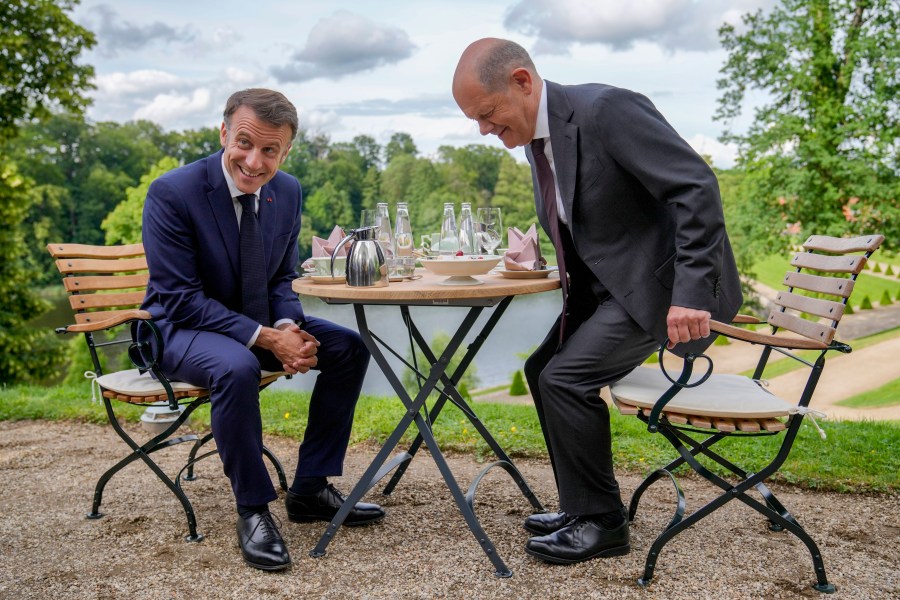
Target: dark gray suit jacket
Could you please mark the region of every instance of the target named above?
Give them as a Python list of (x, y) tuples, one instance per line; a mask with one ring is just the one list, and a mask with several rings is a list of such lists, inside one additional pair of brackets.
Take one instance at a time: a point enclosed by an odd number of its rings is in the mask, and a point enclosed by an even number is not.
[[(742, 302), (739, 277), (727, 236), (717, 180), (710, 167), (675, 131), (646, 97), (628, 90), (600, 84), (564, 86), (545, 80), (553, 157), (558, 182), (577, 255), (638, 324), (661, 343), (667, 338), (666, 315), (671, 304), (710, 311), (713, 319), (728, 322), (736, 314)], [(549, 231), (539, 185), (532, 167), (536, 210), (542, 226)], [(712, 341), (713, 337), (677, 346), (678, 353), (703, 351)], [(526, 155), (533, 168), (531, 149), (526, 145)]]

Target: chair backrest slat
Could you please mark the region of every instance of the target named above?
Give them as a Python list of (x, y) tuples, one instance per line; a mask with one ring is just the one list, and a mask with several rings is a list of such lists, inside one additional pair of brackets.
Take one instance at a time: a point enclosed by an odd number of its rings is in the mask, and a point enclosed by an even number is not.
[(86, 312), (79, 312), (74, 315), (75, 320), (77, 324), (94, 323), (111, 319), (125, 312), (132, 312), (131, 308), (121, 310), (102, 310)]
[(145, 295), (145, 291), (135, 291), (137, 292), (113, 293), (73, 294), (69, 296), (70, 305), (74, 310), (101, 309), (132, 307), (138, 307), (143, 301)]
[(855, 280), (835, 277), (818, 276), (800, 272), (792, 271), (786, 274), (783, 280), (783, 284), (788, 287), (797, 288), (808, 291), (823, 293), (846, 298), (850, 296), (853, 290), (855, 284)]
[(770, 325), (787, 330), (808, 338), (819, 341), (826, 344), (830, 344), (834, 337), (835, 333), (835, 328), (830, 326), (807, 320), (791, 314), (777, 310), (773, 310), (768, 317), (767, 321)]
[(870, 235), (849, 238), (841, 238), (818, 235), (812, 235), (803, 243), (803, 248), (809, 250), (826, 252), (836, 254), (845, 254), (851, 252), (873, 252), (879, 247), (884, 240), (884, 236), (879, 234), (874, 234)]
[(816, 254), (808, 252), (795, 253), (790, 262), (792, 266), (800, 268), (806, 268), (822, 272), (837, 273), (844, 273), (857, 274), (861, 272), (866, 262), (865, 256), (835, 256)]
[(57, 267), (61, 274), (86, 273), (122, 273), (147, 270), (147, 262), (145, 257), (117, 259), (65, 258), (56, 261)]
[(126, 275), (92, 276), (87, 276), (81, 277), (75, 276), (71, 276), (63, 278), (63, 283), (66, 290), (71, 293), (88, 292), (106, 290), (117, 290), (133, 288), (145, 288), (149, 280), (149, 276), (146, 272), (142, 274)]
[(784, 291), (778, 293), (774, 301), (779, 306), (809, 313), (817, 316), (839, 321), (844, 313), (845, 305), (841, 302), (834, 301), (810, 297)]
[(99, 258), (114, 259), (141, 256), (145, 255), (143, 243), (114, 246), (97, 246), (82, 244), (64, 244), (48, 244), (47, 248), (50, 254), (55, 258), (66, 258), (70, 257), (79, 258)]

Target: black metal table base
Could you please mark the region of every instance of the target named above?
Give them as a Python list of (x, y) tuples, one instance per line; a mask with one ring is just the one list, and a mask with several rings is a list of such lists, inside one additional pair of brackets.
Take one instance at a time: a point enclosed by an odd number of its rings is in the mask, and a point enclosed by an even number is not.
[[(393, 476), (382, 493), (392, 494), (413, 458), (424, 442), (470, 530), (492, 564), (498, 577), (510, 577), (512, 573), (498, 553), (474, 513), (474, 500), (477, 487), (489, 470), (499, 467), (509, 474), (536, 511), (544, 511), (543, 507), (513, 463), (460, 394), (456, 387), (477, 352), (512, 299), (508, 297), (501, 301), (473, 342), (469, 345), (463, 358), (451, 376), (446, 373), (450, 361), (474, 325), (484, 306), (470, 307), (468, 313), (440, 357), (436, 357), (412, 320), (407, 305), (399, 308), (414, 344), (420, 349), (431, 366), (429, 374), (416, 373), (425, 379), (415, 397), (411, 398), (382, 351), (379, 342), (395, 355), (400, 356), (369, 331), (363, 304), (353, 304), (359, 331), (367, 347), (406, 409), (403, 416), (323, 534), (310, 556), (321, 557), (354, 505), (371, 489), (393, 470)], [(475, 478), (464, 495), (434, 437), (432, 427), (447, 401), (459, 407), (499, 459), (484, 468)], [(418, 435), (408, 450), (388, 459), (412, 423), (416, 425)], [(429, 413), (423, 414), (427, 398), (436, 391), (441, 394)]]

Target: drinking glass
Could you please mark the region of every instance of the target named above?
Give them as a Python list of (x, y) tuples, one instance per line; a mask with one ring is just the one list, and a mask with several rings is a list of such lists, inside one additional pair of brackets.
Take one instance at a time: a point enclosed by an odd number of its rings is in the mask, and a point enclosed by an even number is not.
[(377, 210), (375, 209), (361, 209), (360, 228), (370, 227), (374, 227), (378, 225)]
[(479, 223), (478, 232), (479, 243), (485, 250), (487, 255), (492, 255), (495, 249), (501, 245), (502, 241), (502, 225), (500, 208), (494, 207), (477, 208), (477, 222)]

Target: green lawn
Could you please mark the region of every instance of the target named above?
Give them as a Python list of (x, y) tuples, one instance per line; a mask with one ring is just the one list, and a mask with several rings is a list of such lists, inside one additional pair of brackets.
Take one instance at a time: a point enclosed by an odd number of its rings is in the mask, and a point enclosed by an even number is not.
[[(829, 437), (822, 441), (811, 425), (803, 426), (792, 454), (775, 479), (809, 488), (838, 491), (895, 493), (900, 489), (896, 475), (900, 468), (900, 422), (835, 422), (825, 421), (821, 425)], [(37, 419), (65, 419), (98, 423), (105, 423), (103, 403), (91, 403), (89, 387), (85, 385), (77, 387), (14, 387), (0, 389), (0, 420)], [(533, 406), (479, 403), (478, 412), (480, 418), (508, 453), (515, 457), (546, 458), (546, 449)], [(647, 434), (644, 424), (632, 417), (623, 417), (613, 410), (614, 451), (617, 468), (644, 474), (674, 458), (674, 452), (660, 434)], [(262, 395), (263, 424), (267, 433), (300, 439), (304, 431), (309, 394), (280, 390), (265, 390)], [(362, 397), (357, 408), (351, 443), (382, 443), (403, 415), (403, 408), (396, 398)], [(492, 458), (488, 448), (462, 413), (449, 405), (434, 426), (435, 435), (443, 450), (470, 453), (484, 461)], [(718, 446), (731, 449), (733, 460), (750, 470), (761, 468), (776, 449), (781, 436), (755, 438), (751, 443), (734, 444), (727, 439)], [(143, 408), (116, 403), (121, 417), (133, 422), (138, 420)], [(195, 412), (191, 427), (206, 431), (209, 426), (208, 406)], [(722, 474), (721, 467), (710, 465), (712, 469)], [(412, 434), (407, 434), (405, 444), (412, 440)]]
[[(886, 289), (892, 298), (896, 299), (900, 293), (900, 279), (894, 279), (882, 277), (863, 271), (858, 278), (851, 297), (851, 303), (854, 309), (858, 309), (864, 298), (868, 296), (871, 302), (875, 303), (879, 302)], [(777, 290), (785, 289), (782, 283), (785, 273), (792, 270), (788, 263), (787, 256), (772, 255), (756, 263), (753, 268), (758, 281)]]
[(896, 379), (879, 388), (862, 393), (840, 401), (836, 405), (854, 408), (872, 408), (888, 406), (892, 406), (900, 404), (900, 379)]

